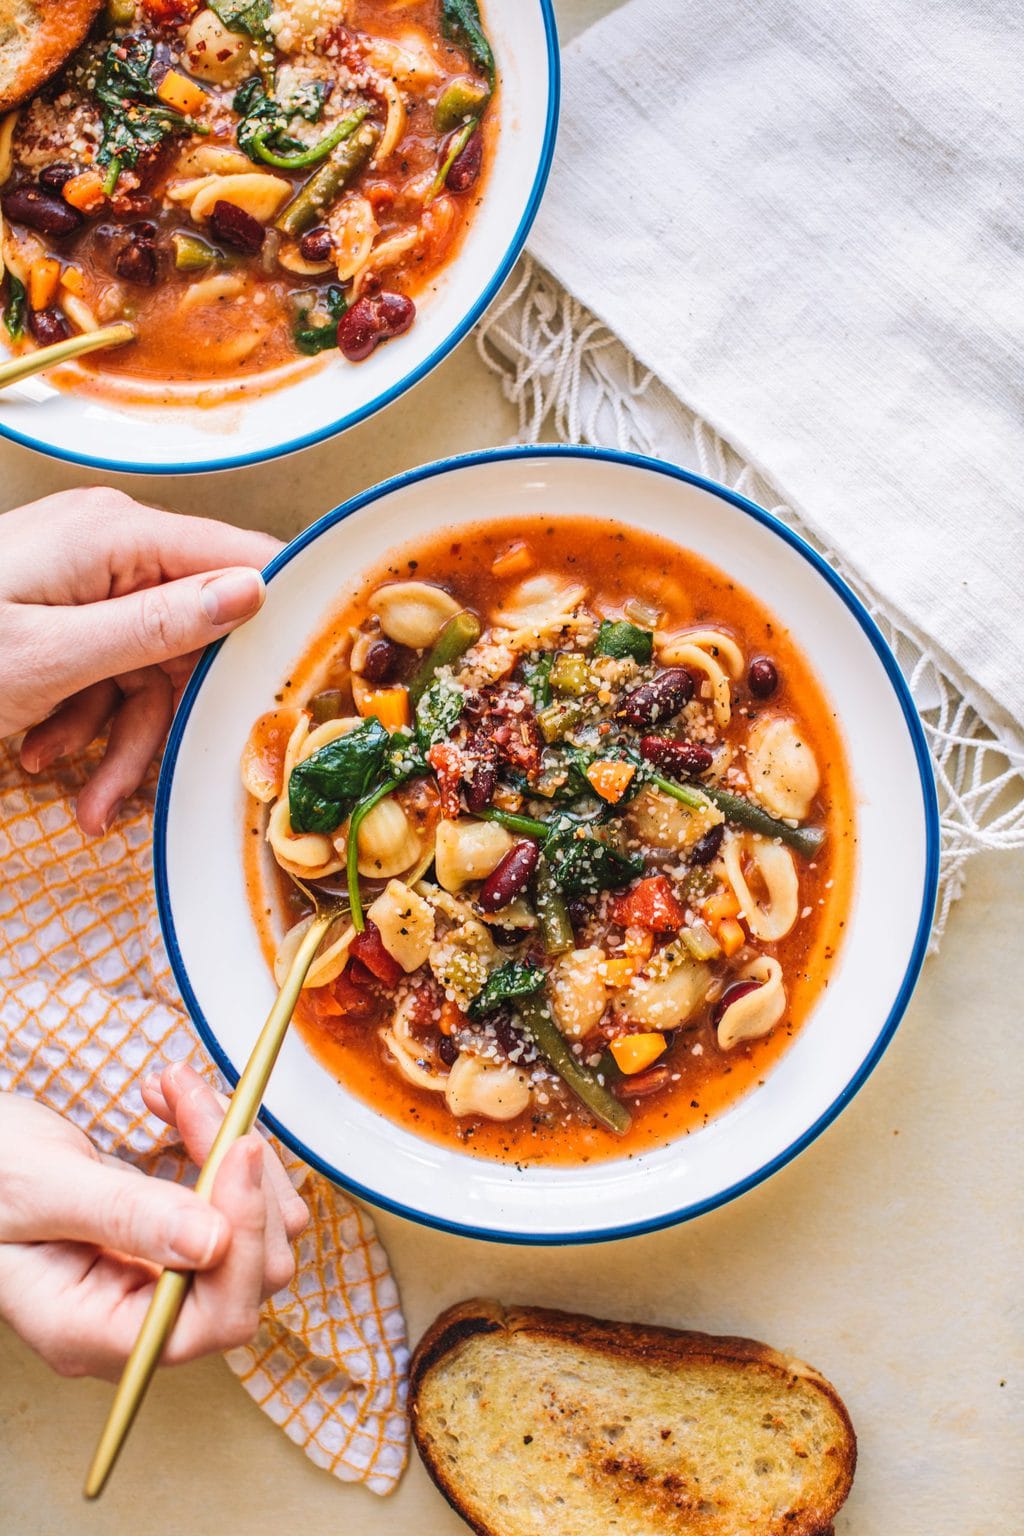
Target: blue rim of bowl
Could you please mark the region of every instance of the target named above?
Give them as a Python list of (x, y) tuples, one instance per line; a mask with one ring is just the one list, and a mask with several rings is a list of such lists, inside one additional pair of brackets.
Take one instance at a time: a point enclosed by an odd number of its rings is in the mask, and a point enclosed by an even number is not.
[(464, 317), (418, 367), (370, 401), (332, 423), (266, 451), (258, 451), (212, 460), (166, 465), (142, 463), (74, 452), (48, 443), (12, 427), (0, 419), (0, 437), (46, 456), (83, 467), (109, 472), (167, 477), (218, 472), (268, 463), (337, 436), (391, 405), (430, 374), (462, 341), (492, 303), (507, 280), (524, 247), (541, 204), (551, 168), (557, 134), (561, 85), (560, 55), (553, 0), (538, 0), (544, 22), (548, 68), (548, 99), (544, 138), (534, 182), (523, 216), (499, 266), (482, 293)]
[[(937, 892), (939, 865), (939, 813), (934, 779), (923, 727), (896, 658), (860, 599), (816, 550), (784, 524), (752, 501), (698, 474), (657, 459), (611, 449), (555, 445), (484, 450), (438, 461), (388, 479), (327, 513), (296, 538), (267, 566), (264, 575), (268, 583), (300, 552), (327, 530), (366, 506), (408, 486), (457, 470), (495, 462), (574, 458), (607, 462), (656, 473), (702, 489), (725, 501), (777, 535), (812, 566), (853, 614), (880, 660), (898, 700), (912, 742), (920, 780), (925, 821), (926, 853), (922, 899), (914, 943), (896, 998), (870, 1051), (843, 1091), (790, 1146), (750, 1174), (713, 1196), (645, 1221), (586, 1231), (535, 1235), (469, 1225), (426, 1214), (375, 1192), (325, 1161), (264, 1108), (259, 1119), (298, 1156), (337, 1185), (373, 1205), (423, 1225), (464, 1237), (517, 1245), (545, 1247), (613, 1241), (671, 1227), (723, 1206), (771, 1177), (816, 1140), (862, 1088), (889, 1045), (914, 991), (926, 953)], [(232, 1086), (239, 1075), (216, 1038), (196, 1000), (177, 942), (167, 881), (165, 848), (170, 791), (178, 754), (194, 701), (222, 643), (205, 651), (183, 695), (170, 732), (157, 789), (154, 829), (154, 875), (160, 924), (176, 982), (203, 1043)]]

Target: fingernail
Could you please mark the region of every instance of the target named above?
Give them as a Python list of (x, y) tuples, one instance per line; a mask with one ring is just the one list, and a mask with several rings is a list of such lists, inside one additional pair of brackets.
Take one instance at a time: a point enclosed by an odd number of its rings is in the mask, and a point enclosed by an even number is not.
[(125, 803), (123, 798), (117, 800), (110, 808), (102, 824), (102, 831), (104, 835), (108, 833), (116, 822), (122, 811)]
[(240, 621), (254, 614), (262, 604), (265, 588), (262, 576), (254, 569), (238, 569), (213, 577), (200, 588), (200, 601), (207, 617), (214, 625), (223, 625)]
[(142, 1088), (151, 1095), (162, 1095), (162, 1084), (160, 1074), (154, 1072), (149, 1074), (144, 1078)]
[(212, 1208), (207, 1210), (193, 1207), (182, 1211), (172, 1218), (168, 1239), (171, 1252), (188, 1264), (202, 1266), (208, 1263), (215, 1252), (222, 1235), (224, 1218)]

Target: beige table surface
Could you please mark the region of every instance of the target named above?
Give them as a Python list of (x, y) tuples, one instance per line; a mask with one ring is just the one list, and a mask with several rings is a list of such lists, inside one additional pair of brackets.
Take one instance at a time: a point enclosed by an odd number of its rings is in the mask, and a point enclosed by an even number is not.
[[(819, 1141), (773, 1180), (729, 1207), (672, 1231), (623, 1243), (556, 1250), (516, 1249), (450, 1238), (382, 1213), (377, 1222), (397, 1275), (413, 1340), (443, 1305), (474, 1293), (763, 1338), (813, 1361), (837, 1382), (860, 1434), (860, 1469), (836, 1536), (1019, 1536), (1024, 1529), (1024, 1464), (1021, 1453), (1021, 1112), (1024, 1047), (1024, 857), (984, 855), (971, 865), (968, 886), (888, 1054), (854, 1104)], [(111, 1488), (98, 1507), (84, 1506), (78, 1489), (111, 1389), (96, 1383), (58, 1381), (0, 1325), (0, 1536), (277, 1536), (283, 1530), (309, 1536), (455, 1536), (464, 1529), (413, 1461), (397, 1494), (385, 1502), (317, 1471), (254, 1406), (217, 1358), (161, 1375), (154, 1387)], [(341, 439), (271, 466), (208, 479), (117, 479), (122, 488), (183, 511), (215, 514), (290, 535), (349, 494), (417, 462), (506, 440), (514, 429), (511, 413), (469, 341), (417, 391)], [(0, 508), (102, 478), (0, 445)], [(611, 8), (614, 0), (561, 0), (562, 37)]]

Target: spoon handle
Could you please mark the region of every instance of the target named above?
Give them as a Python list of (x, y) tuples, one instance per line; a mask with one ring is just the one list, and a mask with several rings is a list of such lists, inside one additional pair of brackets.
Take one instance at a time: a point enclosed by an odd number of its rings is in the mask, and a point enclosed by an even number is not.
[(121, 346), (136, 337), (135, 328), (126, 322), (121, 322), (90, 332), (86, 332), (23, 354), (0, 364), (0, 390), (45, 370), (97, 350)]
[[(336, 914), (329, 909), (316, 914), (290, 965), (288, 973), (242, 1073), (222, 1123), (197, 1180), (196, 1192), (209, 1200), (218, 1169), (229, 1148), (251, 1130), (307, 974), (321, 942)], [(84, 1485), (85, 1497), (95, 1499), (102, 1491), (129, 1432), (192, 1282), (193, 1272), (165, 1269), (159, 1276), (142, 1327), (126, 1363)]]

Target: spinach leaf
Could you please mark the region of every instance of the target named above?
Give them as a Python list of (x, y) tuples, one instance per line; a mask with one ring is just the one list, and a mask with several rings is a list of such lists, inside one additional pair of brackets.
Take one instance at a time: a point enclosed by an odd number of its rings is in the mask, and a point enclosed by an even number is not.
[(422, 752), (427, 752), (432, 746), (449, 737), (463, 710), (465, 699), (463, 688), (449, 678), (437, 677), (423, 694), (416, 707), (416, 738)]
[(508, 960), (490, 974), (484, 986), (470, 1002), (467, 1012), (471, 1020), (478, 1021), (507, 1001), (531, 995), (539, 990), (545, 983), (546, 973), (542, 967)]
[(329, 318), (322, 323), (312, 322), (310, 314), (311, 306), (302, 311), (293, 332), (293, 339), (299, 351), (307, 355), (314, 355), (337, 346), (337, 323), (349, 307), (344, 292), (336, 283), (326, 289), (323, 304)]
[(209, 6), (228, 30), (246, 34), (256, 39), (264, 39), (273, 7), (272, 0), (209, 0)]
[(464, 49), (473, 65), (486, 76), (493, 90), (496, 77), (496, 67), (493, 52), (483, 29), (477, 0), (442, 0), (441, 28), (444, 36)]
[(288, 120), (294, 114), (266, 92), (262, 81), (254, 76), (245, 82), (234, 95), (232, 106), (239, 119), (236, 130), (236, 139), (239, 147), (253, 162), (259, 162), (261, 158), (256, 140), (260, 139), (281, 152), (300, 152), (307, 146), (286, 132)]
[(312, 79), (296, 83), (282, 103), (283, 108), (289, 116), (298, 117), (311, 123), (317, 123), (323, 114), (324, 106), (334, 82), (321, 79)]
[(521, 667), (523, 680), (532, 697), (535, 709), (539, 710), (549, 704), (551, 699), (550, 675), (554, 659), (554, 652), (548, 652), (523, 660)]
[(643, 666), (651, 662), (653, 651), (653, 634), (625, 620), (615, 622), (604, 619), (600, 626), (594, 647), (594, 654), (607, 656), (618, 659), (631, 657)]
[(382, 768), (390, 741), (389, 732), (372, 716), (352, 731), (321, 748), (296, 765), (289, 778), (289, 814), (293, 829), (299, 833), (313, 832), (326, 833), (334, 831), (368, 791)]
[(25, 328), (26, 302), (26, 292), (25, 287), (12, 271), (8, 271), (7, 276), (8, 291), (3, 313), (4, 325), (11, 339), (16, 342), (23, 337)]
[(570, 828), (549, 838), (545, 846), (545, 854), (552, 876), (565, 895), (571, 898), (589, 896), (603, 890), (619, 889), (645, 870), (642, 858), (624, 855), (598, 838), (579, 834), (576, 828)]
[(181, 133), (208, 134), (208, 128), (168, 106), (160, 100), (150, 74), (155, 55), (155, 43), (139, 36), (130, 36), (110, 45), (102, 59), (93, 90), (101, 109), (103, 135), (96, 157), (97, 163), (111, 168), (104, 186), (108, 193), (113, 191), (122, 168), (134, 166), (146, 151), (159, 145), (170, 135)]

